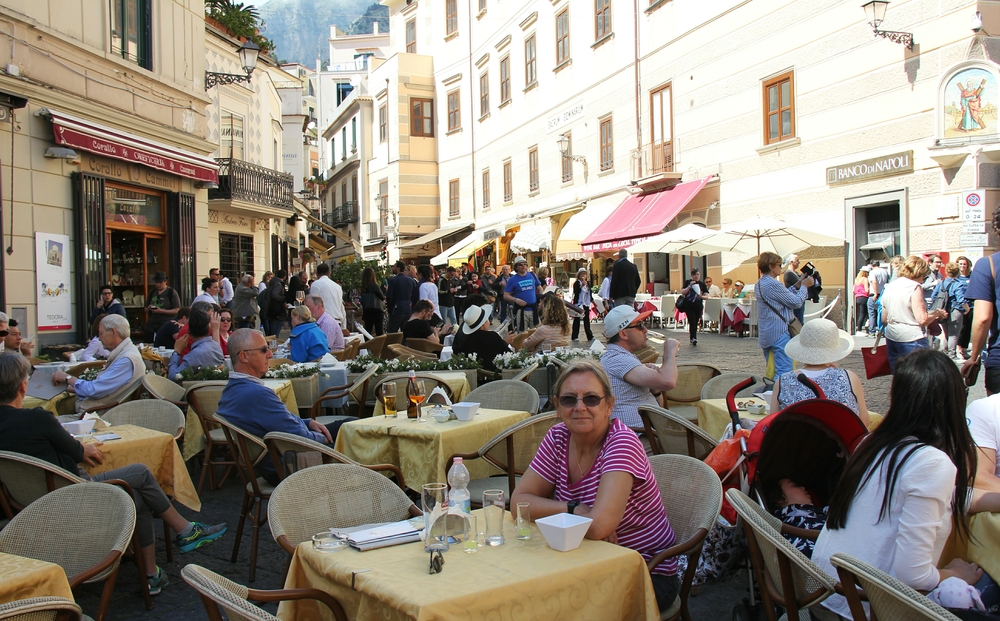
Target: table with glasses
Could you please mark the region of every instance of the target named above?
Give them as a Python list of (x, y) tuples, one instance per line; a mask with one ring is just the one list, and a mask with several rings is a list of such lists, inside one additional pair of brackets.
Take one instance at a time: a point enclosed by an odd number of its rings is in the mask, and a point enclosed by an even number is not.
[[(471, 390), (468, 377), (464, 371), (435, 371), (433, 372), (424, 372), (423, 375), (431, 375), (440, 379), (448, 385), (452, 393), (452, 402), (455, 403), (462, 401)], [(384, 416), (384, 409), (380, 400), (376, 399), (373, 416)], [(433, 388), (429, 384), (427, 389), (428, 397)], [(371, 383), (372, 387), (379, 378), (377, 376)], [(405, 373), (398, 376), (405, 379)]]
[[(120, 425), (101, 430), (95, 430), (93, 434), (114, 433), (122, 438), (104, 442), (100, 448), (104, 456), (104, 463), (96, 466), (85, 466), (86, 470), (91, 476), (129, 465), (140, 464), (147, 466), (165, 493), (187, 507), (200, 512), (201, 502), (173, 436), (162, 432), (131, 425)], [(97, 441), (91, 436), (84, 440), (85, 444)]]
[[(712, 437), (717, 439), (721, 438), (727, 429), (731, 426), (732, 422), (725, 399), (703, 399), (697, 402), (698, 418), (698, 426)], [(740, 419), (755, 423), (769, 414), (755, 415), (745, 411), (739, 411)], [(881, 422), (882, 418), (880, 414), (869, 411), (870, 424), (868, 430), (873, 430)], [(766, 404), (765, 400), (758, 397), (739, 397), (736, 402)]]
[[(186, 417), (184, 440), (183, 459), (187, 461), (201, 452), (205, 445), (204, 433), (201, 422), (193, 407), (189, 405)], [(289, 379), (263, 379), (264, 384), (273, 390), (291, 413), (298, 415), (299, 411), (292, 383)]]
[[(476, 554), (463, 553), (460, 546), (452, 546), (443, 556), (445, 561), (440, 574), (429, 574), (429, 555), (418, 542), (362, 552), (350, 549), (324, 554), (313, 549), (311, 541), (298, 545), (291, 562), (284, 588), (318, 588), (336, 597), (352, 621), (440, 619), (482, 619), (540, 621), (572, 620), (576, 621), (655, 620), (660, 618), (646, 564), (636, 551), (602, 541), (584, 540), (578, 549), (562, 553), (549, 548), (535, 523), (530, 524), (531, 539), (518, 541), (509, 511), (504, 522), (505, 545), (479, 548)], [(281, 602), (278, 615), (287, 619), (333, 619), (327, 608), (311, 599)]]
[(38, 597), (61, 597), (70, 600), (74, 599), (67, 577), (62, 567), (52, 563), (0, 552), (0, 604)]
[[(424, 483), (446, 481), (445, 469), (448, 458), (454, 454), (475, 452), (496, 435), (516, 423), (529, 417), (529, 412), (480, 408), (472, 421), (451, 420), (441, 424), (429, 418), (426, 423), (408, 419), (404, 409), (395, 419), (379, 415), (342, 424), (334, 448), (362, 464), (374, 465), (386, 463), (396, 465), (402, 471), (408, 487), (419, 491)], [(473, 480), (503, 473), (480, 458), (466, 462)]]

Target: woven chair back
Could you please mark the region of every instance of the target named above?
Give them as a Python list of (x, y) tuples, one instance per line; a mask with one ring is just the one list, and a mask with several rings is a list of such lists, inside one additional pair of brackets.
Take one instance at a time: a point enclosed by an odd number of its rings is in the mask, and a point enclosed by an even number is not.
[(102, 417), (111, 425), (123, 425), (127, 424), (167, 433), (175, 438), (182, 434), (185, 426), (185, 415), (177, 406), (172, 403), (155, 399), (140, 399), (121, 404), (107, 411)]
[(75, 484), (85, 482), (82, 478), (44, 460), (23, 454), (0, 450), (0, 479), (13, 501), (21, 507), (26, 507), (51, 491)]
[(364, 343), (364, 347), (373, 357), (381, 358), (386, 343), (387, 335), (383, 334), (383, 335), (376, 336)]
[(195, 411), (201, 421), (207, 435), (210, 430), (218, 427), (212, 417), (217, 410), (226, 382), (202, 382), (191, 387), (186, 391), (185, 400)]
[(383, 475), (358, 465), (348, 464), (325, 464), (297, 472), (284, 479), (273, 492), (268, 504), (268, 523), (275, 539), (282, 535), (286, 536), (292, 545), (307, 541), (317, 532), (331, 528), (342, 528), (407, 519), (411, 514), (413, 503), (403, 491)]
[(526, 411), (533, 415), (537, 413), (539, 408), (539, 396), (537, 390), (531, 385), (523, 381), (511, 380), (497, 380), (478, 387), (469, 393), (463, 400), (469, 402), (479, 403), (482, 408), (518, 411)]
[(437, 353), (443, 350), (443, 345), (439, 342), (435, 343), (425, 338), (411, 338), (406, 340), (406, 346), (414, 350), (427, 353)]
[(728, 489), (725, 495), (738, 514), (751, 529), (767, 574), (780, 597), (787, 601), (787, 597), (784, 589), (779, 558), (787, 559), (794, 591), (793, 598), (799, 607), (815, 604), (833, 594), (836, 580), (827, 574), (780, 534), (780, 521), (763, 508), (737, 489)]
[(248, 588), (197, 565), (189, 564), (183, 568), (181, 572), (184, 580), (202, 596), (204, 605), (208, 607), (209, 603), (205, 601), (205, 597), (224, 611), (227, 618), (233, 621), (280, 621), (278, 617), (272, 615), (248, 601), (249, 592)]
[(671, 411), (655, 406), (639, 406), (638, 410), (643, 423), (654, 454), (669, 454), (686, 455), (701, 460), (719, 443), (701, 429), (684, 418)]
[(712, 365), (696, 363), (678, 364), (678, 376), (675, 388), (662, 394), (670, 401), (681, 403), (692, 403), (701, 399), (701, 391), (705, 384), (712, 378), (721, 375), (721, 371)]
[(737, 393), (736, 397), (752, 397), (754, 388), (761, 383), (761, 379), (755, 375), (744, 373), (724, 373), (708, 380), (702, 388), (700, 398), (703, 399), (725, 399), (730, 389), (735, 386), (748, 379), (753, 379), (755, 383)]
[[(832, 565), (837, 568), (846, 590), (851, 579), (864, 590), (871, 607), (879, 621), (959, 621), (957, 617), (900, 581), (859, 559), (843, 553), (835, 553), (830, 560)], [(843, 580), (846, 571), (848, 580)]]
[(665, 455), (653, 455), (649, 459), (671, 527), (678, 542), (686, 541), (693, 537), (699, 529), (711, 530), (717, 519), (722, 503), (723, 490), (718, 474), (702, 461), (685, 455)]
[(532, 374), (539, 368), (539, 362), (535, 362), (523, 368), (510, 379), (517, 381), (529, 382)]
[(168, 378), (154, 374), (145, 374), (142, 379), (143, 386), (150, 395), (157, 399), (175, 401), (180, 402), (184, 400), (185, 394), (185, 389)]
[(222, 426), (235, 456), (237, 454), (237, 466), (244, 475), (245, 483), (257, 479), (252, 469), (266, 456), (267, 448), (263, 440), (227, 420), (219, 414), (213, 414), (213, 420)]
[[(306, 468), (328, 463), (343, 463), (361, 465), (329, 446), (307, 438), (283, 432), (268, 432), (263, 439), (272, 460), (277, 459), (276, 467), (279, 473), (284, 471), (284, 477)], [(289, 452), (294, 455), (294, 460), (288, 457)]]
[[(136, 520), (135, 505), (130, 495), (117, 486), (100, 483), (82, 483), (58, 489), (43, 496), (20, 512), (0, 533), (0, 552), (27, 557), (60, 565), (69, 579), (102, 562), (113, 552), (123, 553), (131, 540)], [(86, 582), (102, 581), (117, 566), (116, 562)]]
[(17, 621), (79, 621), (82, 617), (82, 609), (74, 601), (63, 598), (47, 596), (26, 599), (0, 604), (0, 620)]
[(498, 434), (483, 446), (479, 451), (482, 458), (503, 471), (510, 473), (512, 468), (515, 475), (520, 476), (525, 472), (537, 452), (541, 442), (552, 426), (560, 422), (555, 412), (545, 412), (516, 423)]
[(386, 347), (392, 354), (391, 358), (398, 359), (402, 361), (419, 360), (426, 361), (439, 359), (434, 354), (426, 353), (421, 351), (415, 350), (400, 344), (391, 344)]
[[(395, 382), (396, 386), (397, 403), (397, 407), (407, 403), (406, 398), (406, 390), (408, 382), (408, 375), (405, 373), (391, 373), (378, 378), (374, 387), (374, 394), (377, 400), (384, 405), (384, 400), (382, 390), (382, 385), (388, 382)], [(416, 373), (414, 378), (425, 380), (425, 386), (426, 396), (430, 396), (431, 392), (436, 388), (441, 388), (445, 393), (449, 399), (453, 401), (453, 393), (446, 381), (436, 376), (424, 373)]]
[(393, 333), (388, 333), (384, 335), (386, 338), (385, 343), (385, 347), (395, 344), (402, 344), (403, 336), (401, 332), (395, 332)]
[(365, 404), (367, 400), (368, 390), (368, 386), (371, 380), (379, 371), (379, 365), (375, 364), (370, 364), (365, 369), (355, 380), (348, 390), (351, 398), (360, 405), (359, 411), (363, 412)]

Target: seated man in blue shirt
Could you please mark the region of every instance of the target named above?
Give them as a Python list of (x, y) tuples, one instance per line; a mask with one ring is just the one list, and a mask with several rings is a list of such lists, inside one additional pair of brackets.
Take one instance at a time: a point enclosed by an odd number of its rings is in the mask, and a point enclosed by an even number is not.
[[(228, 343), (233, 370), (220, 399), (217, 413), (233, 424), (260, 438), (272, 431), (289, 433), (325, 444), (333, 445), (340, 426), (357, 417), (343, 416), (325, 426), (314, 420), (304, 420), (295, 413), (289, 412), (273, 390), (265, 385), (261, 379), (268, 370), (271, 353), (262, 334), (251, 329), (238, 329), (232, 333)], [(273, 461), (265, 457), (257, 466), (257, 473), (274, 486), (279, 482)]]
[(80, 380), (61, 371), (53, 373), (52, 378), (53, 384), (67, 383), (69, 391), (77, 395), (76, 412), (84, 412), (118, 402), (129, 390), (140, 382), (145, 372), (145, 364), (139, 351), (130, 339), (131, 329), (129, 322), (125, 317), (112, 314), (103, 318), (100, 323), (98, 336), (104, 348), (111, 352), (104, 367), (94, 380)]
[[(211, 326), (219, 327), (220, 315), (214, 311), (206, 312), (199, 310), (192, 310), (187, 323), (188, 333), (175, 341), (175, 350), (171, 356), (168, 368), (168, 377), (175, 380), (178, 374), (185, 369), (190, 368), (196, 370), (203, 367), (218, 367), (224, 364), (225, 359), (221, 347), (211, 336)], [(190, 343), (190, 348), (184, 355), (180, 354)]]

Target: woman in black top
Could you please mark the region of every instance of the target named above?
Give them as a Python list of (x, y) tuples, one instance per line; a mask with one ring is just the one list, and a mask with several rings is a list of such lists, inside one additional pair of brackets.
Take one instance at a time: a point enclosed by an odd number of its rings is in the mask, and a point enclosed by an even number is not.
[(363, 321), (365, 330), (375, 337), (385, 333), (385, 294), (381, 287), (375, 280), (375, 274), (373, 268), (367, 266), (363, 271), (361, 289), (363, 313)]

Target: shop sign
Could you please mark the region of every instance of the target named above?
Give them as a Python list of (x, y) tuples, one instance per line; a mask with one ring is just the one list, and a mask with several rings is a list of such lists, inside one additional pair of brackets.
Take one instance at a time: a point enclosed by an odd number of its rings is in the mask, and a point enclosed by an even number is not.
[(827, 168), (827, 185), (834, 186), (855, 183), (913, 172), (913, 150), (859, 161)]
[(986, 218), (985, 215), (985, 192), (982, 190), (968, 190), (962, 192), (962, 198), (960, 207), (963, 221), (976, 222), (984, 222)]
[(251, 228), (251, 220), (242, 216), (235, 215), (224, 212), (209, 210), (209, 222), (232, 227), (245, 228)]
[(625, 248), (648, 240), (661, 234), (660, 232), (652, 235), (630, 238), (623, 240), (611, 240), (597, 243), (581, 245), (582, 252), (587, 253), (598, 252)]
[(85, 155), (83, 165), (86, 169), (95, 174), (129, 183), (171, 191), (178, 192), (182, 189), (180, 179), (137, 164), (125, 163), (93, 155)]
[(578, 118), (583, 117), (584, 105), (581, 103), (564, 110), (548, 119), (547, 124), (547, 131), (550, 132), (554, 131)]
[(36, 256), (36, 269), (37, 325), (39, 331), (56, 330), (68, 330), (73, 328), (72, 313), (72, 298), (71, 293), (72, 283), (70, 271), (69, 240), (67, 235), (52, 234), (36, 232), (35, 236)]
[(483, 241), (491, 241), (498, 238), (502, 235), (499, 229), (490, 229), (483, 232)]

